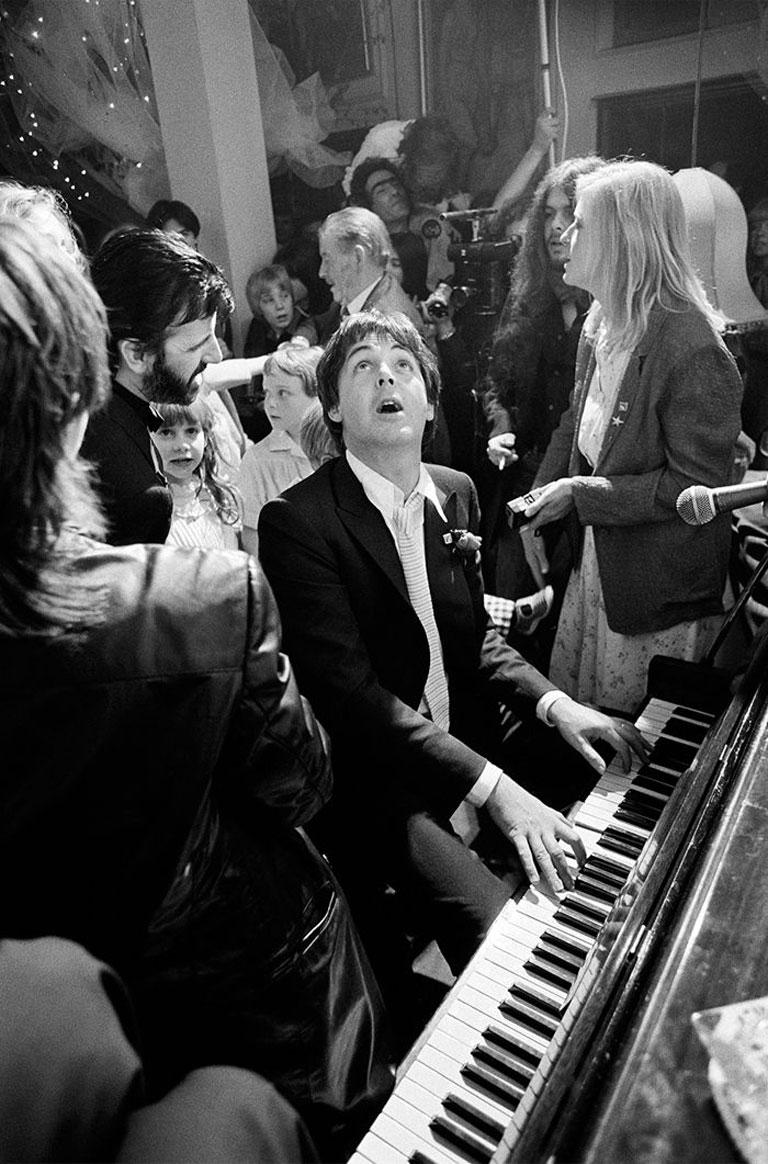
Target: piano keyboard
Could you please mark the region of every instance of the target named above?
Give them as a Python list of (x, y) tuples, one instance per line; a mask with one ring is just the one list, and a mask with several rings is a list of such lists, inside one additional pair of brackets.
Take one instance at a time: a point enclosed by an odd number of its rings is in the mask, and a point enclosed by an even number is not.
[(357, 1164), (456, 1164), (460, 1161), (487, 1164), (503, 1140), (505, 1152), (511, 1151), (591, 986), (588, 958), (681, 775), (692, 763), (715, 716), (653, 698), (635, 723), (651, 746), (650, 760), (626, 773), (613, 761), (572, 821), (584, 843), (588, 858), (578, 871), (572, 863), (576, 886), (556, 897), (531, 886), (519, 901), (510, 901), (433, 1020), (426, 1038), (406, 1068), (391, 1097), (350, 1160)]

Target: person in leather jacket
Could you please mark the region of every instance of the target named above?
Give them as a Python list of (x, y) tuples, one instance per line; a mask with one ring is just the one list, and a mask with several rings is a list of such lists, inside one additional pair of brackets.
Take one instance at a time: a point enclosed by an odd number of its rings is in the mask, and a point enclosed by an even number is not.
[(191, 1069), (215, 1063), (248, 1068), (268, 1078), (304, 1117), (321, 1153), (335, 1159), (361, 1134), (391, 1088), (378, 991), (333, 874), (300, 829), (331, 796), (331, 774), (325, 737), (298, 689), (281, 644), (277, 607), (258, 563), (239, 551), (198, 551), (160, 545), (103, 545), (104, 520), (79, 446), (90, 413), (102, 407), (109, 396), (105, 311), (93, 288), (62, 250), (17, 220), (0, 222), (0, 741), (4, 773), (0, 792), (0, 937), (30, 938), (53, 934), (79, 943), (123, 976), (136, 1005), (150, 1096), (160, 1095)]

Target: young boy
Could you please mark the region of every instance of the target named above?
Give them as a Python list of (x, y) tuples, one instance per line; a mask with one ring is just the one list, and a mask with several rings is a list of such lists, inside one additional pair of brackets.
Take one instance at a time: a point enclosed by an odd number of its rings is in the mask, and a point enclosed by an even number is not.
[(257, 554), (257, 528), (259, 512), (266, 502), (275, 498), (291, 484), (310, 475), (313, 466), (300, 446), (299, 437), (302, 419), (317, 397), (316, 368), (323, 350), (318, 347), (307, 348), (285, 347), (270, 356), (264, 367), (264, 409), (272, 430), (268, 435), (248, 449), (241, 464), (239, 484), (243, 499), (243, 546), (249, 553)]
[(244, 345), (244, 357), (258, 356), (275, 351), (279, 345), (301, 334), (311, 344), (317, 343), (317, 334), (311, 319), (295, 305), (291, 279), (285, 267), (275, 264), (257, 270), (250, 276), (246, 285), (246, 296), (253, 318), (247, 333)]
[[(276, 351), (280, 345), (296, 340), (301, 344), (317, 344), (317, 334), (313, 321), (296, 305), (291, 280), (284, 266), (273, 264), (253, 272), (246, 283), (246, 297), (253, 316), (244, 344), (243, 353), (245, 358), (264, 356)], [(264, 412), (262, 375), (254, 375), (248, 384), (231, 390), (244, 430), (252, 440), (259, 441), (271, 430)]]

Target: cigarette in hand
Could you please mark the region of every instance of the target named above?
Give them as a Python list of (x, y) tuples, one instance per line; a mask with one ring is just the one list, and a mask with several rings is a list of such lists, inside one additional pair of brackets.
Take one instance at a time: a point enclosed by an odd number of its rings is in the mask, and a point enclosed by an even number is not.
[(502, 455), (499, 461), (498, 466), (499, 471), (501, 471), (505, 468), (507, 457), (506, 459), (506, 455)]

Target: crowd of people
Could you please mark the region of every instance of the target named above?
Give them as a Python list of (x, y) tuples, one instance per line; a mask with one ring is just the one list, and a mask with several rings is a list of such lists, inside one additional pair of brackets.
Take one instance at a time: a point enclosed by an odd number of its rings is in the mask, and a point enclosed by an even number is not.
[[(90, 257), (83, 254), (64, 203), (50, 191), (0, 182), (0, 741), (5, 756), (0, 857), (5, 887), (0, 936), (0, 1157), (37, 1159), (345, 1159), (391, 1093), (395, 1066), (426, 1017), (412, 972), (415, 943), (434, 941), (454, 976), (464, 969), (511, 894), (509, 873), (556, 894), (572, 888), (585, 848), (567, 813), (606, 769), (606, 747), (628, 768), (648, 758), (647, 744), (633, 725), (652, 653), (700, 659), (721, 624), (731, 536), (727, 514), (700, 528), (682, 524), (674, 504), (686, 486), (731, 484), (742, 418), (742, 380), (688, 253), (684, 205), (669, 173), (654, 163), (581, 157), (541, 171), (559, 122), (545, 111), (528, 153), (498, 194), (499, 226), (521, 237), (489, 359), (480, 368), (453, 292), (452, 230), (438, 210), (462, 202), (446, 128), (428, 118), (407, 125), (391, 150), (370, 142), (349, 172), (349, 202), (319, 224), (315, 270), (332, 294), (330, 307), (311, 303), (305, 270), (280, 257), (253, 272), (245, 292), (253, 317), (242, 357), (231, 354), (233, 294), (222, 272), (198, 249), (199, 219), (182, 201), (158, 203), (144, 227), (115, 230)], [(468, 805), (478, 816), (495, 858), (485, 862), (467, 842), (458, 815)], [(508, 634), (490, 618), (487, 589), (510, 601)], [(520, 530), (508, 522), (507, 503), (520, 496)]]

